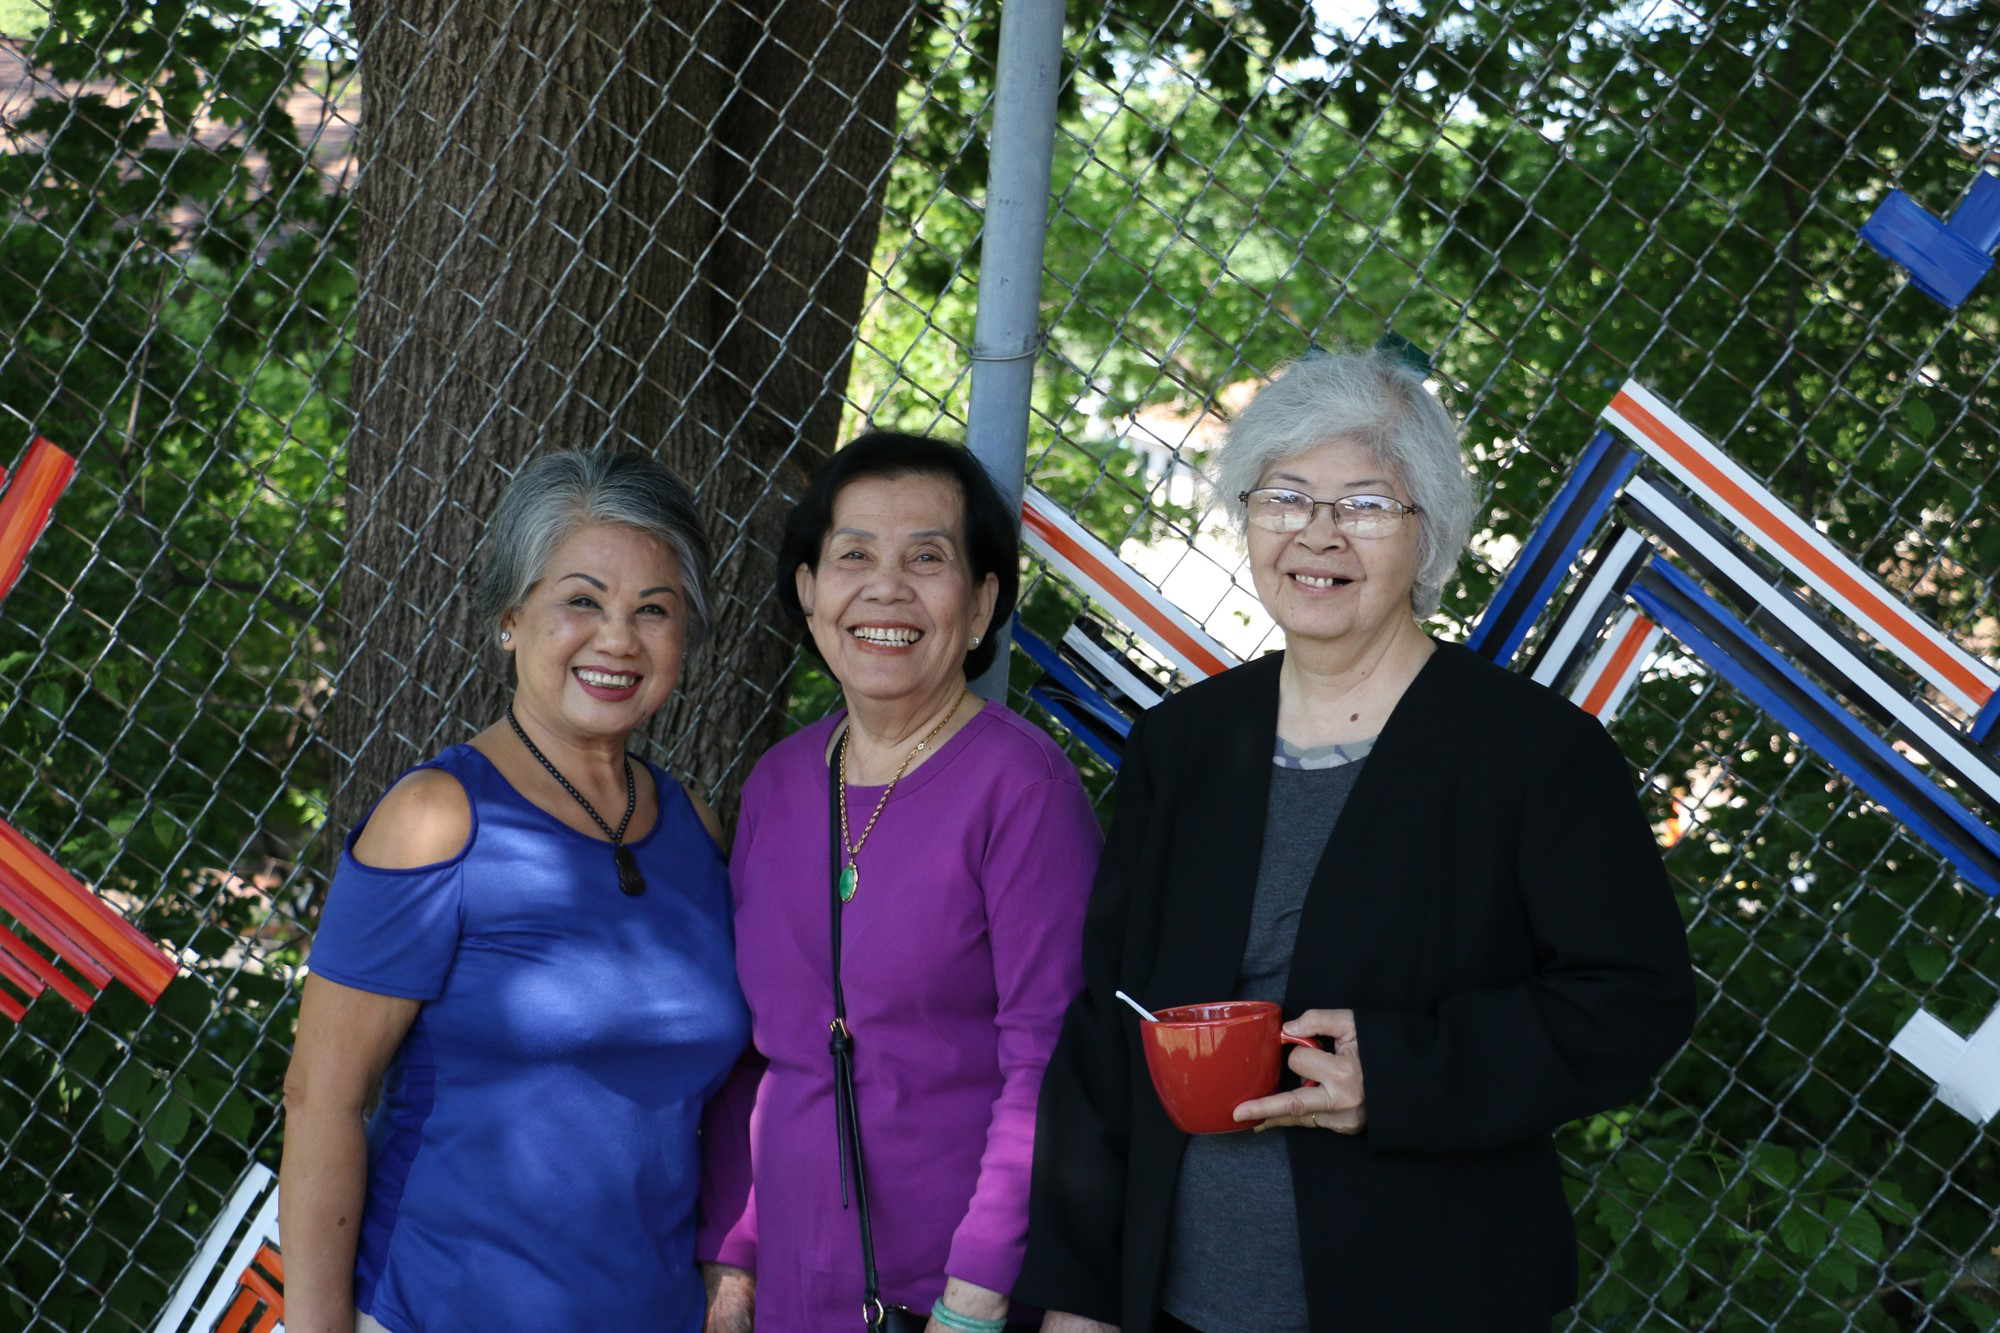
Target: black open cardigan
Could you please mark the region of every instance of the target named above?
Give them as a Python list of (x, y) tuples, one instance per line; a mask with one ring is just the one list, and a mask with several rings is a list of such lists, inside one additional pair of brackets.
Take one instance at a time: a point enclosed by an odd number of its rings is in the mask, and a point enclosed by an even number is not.
[[(1283, 1012), (1346, 1007), (1355, 1010), (1368, 1122), (1359, 1136), (1287, 1129), (1313, 1330), (1542, 1329), (1576, 1295), (1576, 1240), (1550, 1135), (1565, 1122), (1630, 1100), (1691, 1033), (1695, 996), (1683, 924), (1621, 753), (1597, 722), (1560, 697), (1457, 646), (1439, 645), (1394, 709), (1335, 827), (1304, 902)], [(1119, 987), (1153, 1007), (1230, 998), (1245, 946), (1264, 831), (1277, 714), (1280, 655), (1272, 654), (1169, 697), (1134, 726), (1116, 789), (1116, 807), (1085, 927), (1085, 989), (1070, 1008), (1040, 1096), (1028, 1247), (1016, 1298), (1148, 1333), (1155, 1323), (1172, 1203), (1186, 1138), (1170, 1124), (1153, 1093)]]

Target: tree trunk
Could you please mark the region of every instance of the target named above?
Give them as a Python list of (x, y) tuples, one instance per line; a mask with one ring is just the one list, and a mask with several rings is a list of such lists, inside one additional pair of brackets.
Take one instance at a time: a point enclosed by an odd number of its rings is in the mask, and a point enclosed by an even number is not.
[(731, 816), (743, 774), (782, 724), (782, 687), (795, 642), (770, 601), (776, 533), (805, 468), (833, 447), (880, 211), (914, 0), (788, 0), (755, 8), (598, 0), (356, 0), (363, 86), (355, 429), (347, 462), (347, 553), (341, 588), (343, 660), (332, 717), (334, 830), (341, 836), (401, 770), (492, 721), (512, 686), (504, 659), (471, 631), (467, 596), (486, 518), (519, 463), (547, 450), (601, 445), (658, 455), (697, 489), (718, 555), (714, 631), (652, 729), (668, 763)]

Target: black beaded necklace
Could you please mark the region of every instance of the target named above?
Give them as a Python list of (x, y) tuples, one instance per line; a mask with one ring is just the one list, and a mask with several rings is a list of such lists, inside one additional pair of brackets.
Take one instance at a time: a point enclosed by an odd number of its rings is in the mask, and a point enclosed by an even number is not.
[(529, 752), (580, 805), (611, 842), (620, 890), (627, 896), (638, 896), (645, 891), (646, 885), (634, 854), (623, 840), (636, 806), (636, 787), (629, 756), (623, 757), (627, 802), (623, 817), (615, 831), (590, 803), (534, 744), (520, 724), (510, 704), (507, 710), (507, 719), (515, 733)]

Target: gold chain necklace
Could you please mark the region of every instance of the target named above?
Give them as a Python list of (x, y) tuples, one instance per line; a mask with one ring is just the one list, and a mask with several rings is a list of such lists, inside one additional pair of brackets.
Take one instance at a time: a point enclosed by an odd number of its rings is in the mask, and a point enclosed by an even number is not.
[(837, 887), (840, 903), (845, 904), (853, 899), (858, 888), (858, 871), (856, 860), (898, 783), (918, 755), (922, 753), (951, 720), (970, 691), (962, 692), (945, 715), (906, 756), (885, 789), (858, 840), (850, 840), (846, 792), (847, 782), (847, 743), (852, 723), (842, 734), (839, 752), (838, 794), (841, 840), (846, 853), (846, 864), (840, 872)]

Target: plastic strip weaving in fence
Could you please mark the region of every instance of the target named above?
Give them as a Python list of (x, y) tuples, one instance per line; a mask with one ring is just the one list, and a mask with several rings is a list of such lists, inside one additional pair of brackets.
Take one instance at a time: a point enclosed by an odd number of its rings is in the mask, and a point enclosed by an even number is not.
[(1110, 610), (1192, 679), (1201, 679), (1238, 664), (1238, 659), (1041, 491), (1029, 487), (1023, 501), (1023, 540), (1029, 549), (1075, 585)]
[(39, 437), (33, 440), (9, 482), (6, 472), (0, 469), (0, 483), (6, 483), (4, 493), (0, 493), (0, 600), (4, 600), (17, 581), (29, 551), (48, 524), (55, 505), (72, 480), (77, 468), (75, 459), (49, 441)]
[(1636, 381), (1627, 381), (1603, 413), (1607, 420), (1679, 477), (1733, 525), (1811, 585), (1887, 648), (1975, 715), (2000, 689), (2000, 673), (1970, 654), (1903, 604), (1717, 447)]
[[(13, 827), (0, 820), (0, 907), (99, 990), (115, 977), (151, 1004), (177, 973), (177, 963)], [(75, 475), (76, 460), (44, 438), (35, 438), (0, 497), (0, 599), (13, 589), (30, 549), (48, 525), (55, 505)], [(0, 991), (0, 1012), (18, 1024), (26, 1015), (26, 1004), (51, 989), (80, 1011), (88, 1011), (95, 1000), (11, 931), (0, 925), (0, 975), (21, 993), (23, 1000)]]
[(1596, 655), (1572, 686), (1569, 696), (1573, 702), (1608, 726), (1613, 723), (1663, 634), (1661, 627), (1629, 606), (1617, 619)]
[(1941, 221), (1899, 189), (1891, 190), (1860, 230), (1861, 237), (1878, 252), (1907, 271), (1914, 286), (1949, 309), (1958, 308), (1993, 265), (1992, 251), (2000, 241), (2000, 178), (1981, 171), (1948, 221)]
[[(1970, 886), (2000, 895), (2000, 836), (1798, 670), (1802, 665), (1927, 760), (1988, 812), (2000, 811), (2000, 766), (1981, 746), (1995, 714), (1994, 671), (1896, 600), (1654, 396), (1628, 382), (1605, 416), (1822, 596), (1854, 618), (1934, 687), (1975, 712), (1965, 728), (1953, 724), (1771, 570), (1763, 566), (1687, 498), (1644, 469), (1622, 468), (1614, 500), (1652, 539), (1618, 523), (1587, 556), (1573, 590), (1525, 665), (1534, 678), (1552, 686), (1571, 679), (1571, 697), (1609, 724), (1664, 632), (1765, 711), (1938, 851)], [(1978, 1124), (2000, 1113), (2000, 1008), (1966, 1039), (1920, 1006), (1888, 1045), (1936, 1083), (1939, 1102)], [(1486, 641), (1487, 654), (1507, 660), (1551, 597), (1559, 570), (1505, 581), (1482, 623), (1508, 623), (1509, 634)], [(1547, 515), (1515, 568), (1521, 575), (1532, 551), (1557, 546), (1572, 558), (1590, 542), (1590, 531), (1576, 522), (1577, 497), (1591, 490), (1573, 477)], [(1661, 561), (1662, 542), (1751, 618), (1740, 620), (1685, 573)], [(1627, 598), (1639, 607), (1624, 609), (1582, 672), (1577, 668), (1617, 604)], [(1578, 473), (1602, 474), (1604, 451), (1594, 442)]]
[(279, 1195), (277, 1175), (267, 1167), (253, 1163), (238, 1181), (153, 1328), (153, 1333), (273, 1333), (282, 1318), (283, 1265), (277, 1245)]

